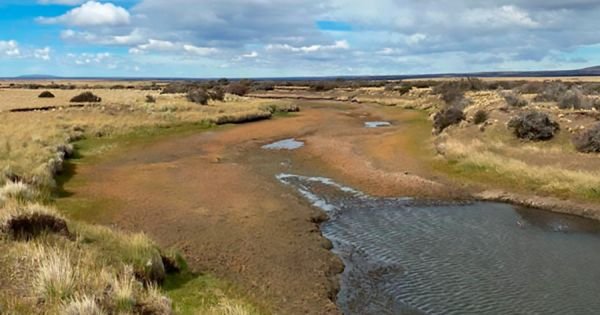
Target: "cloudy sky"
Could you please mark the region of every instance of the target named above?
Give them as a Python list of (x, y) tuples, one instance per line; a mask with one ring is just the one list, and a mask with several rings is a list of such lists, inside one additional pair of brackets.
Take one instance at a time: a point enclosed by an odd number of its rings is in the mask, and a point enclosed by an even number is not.
[(417, 1), (399, 0), (90, 0), (0, 0), (0, 77), (28, 74), (48, 74), (66, 76), (243, 77), (398, 74), (515, 70), (568, 69), (600, 65), (600, 0), (489, 0)]

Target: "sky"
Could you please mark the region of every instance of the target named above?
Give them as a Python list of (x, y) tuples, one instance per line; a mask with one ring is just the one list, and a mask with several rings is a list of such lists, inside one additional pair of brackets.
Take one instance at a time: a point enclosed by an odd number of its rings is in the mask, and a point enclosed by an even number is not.
[(0, 0), (0, 77), (36, 74), (63, 76), (148, 77), (278, 77), (301, 76), (382, 75), (516, 70), (548, 70), (571, 69), (600, 65), (600, 0), (488, 0), (418, 1), (396, 0), (89, 0)]

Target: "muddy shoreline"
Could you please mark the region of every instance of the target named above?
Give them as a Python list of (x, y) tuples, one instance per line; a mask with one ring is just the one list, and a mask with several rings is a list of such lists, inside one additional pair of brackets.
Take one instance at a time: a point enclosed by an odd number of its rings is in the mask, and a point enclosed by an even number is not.
[[(450, 181), (430, 175), (421, 160), (405, 150), (415, 121), (422, 118), (423, 113), (347, 102), (305, 101), (298, 115), (203, 132), (178, 138), (173, 137), (112, 153), (106, 158), (92, 164), (78, 165), (74, 180), (64, 185), (72, 200), (111, 200), (110, 209), (95, 208), (80, 211), (90, 211), (90, 220), (105, 224), (115, 225), (126, 230), (146, 232), (162, 246), (179, 248), (185, 253), (193, 269), (214, 274), (240, 286), (242, 291), (252, 299), (266, 302), (274, 313), (297, 314), (338, 314), (335, 299), (339, 285), (339, 276), (344, 267), (340, 259), (331, 252), (331, 242), (322, 236), (319, 225), (328, 218), (325, 214), (276, 180), (275, 175), (283, 172), (331, 178), (374, 196), (409, 196), (427, 200), (493, 200), (533, 206), (538, 208), (567, 209), (569, 204), (558, 207), (560, 200), (549, 202), (547, 198), (520, 197), (501, 193), (481, 193), (452, 185)], [(294, 150), (265, 150), (261, 146), (292, 137), (306, 144)], [(391, 126), (383, 128), (365, 128), (366, 121), (391, 121)], [(588, 216), (600, 212), (578, 207), (578, 212), (563, 212)], [(97, 211), (106, 211), (104, 215), (97, 216)]]

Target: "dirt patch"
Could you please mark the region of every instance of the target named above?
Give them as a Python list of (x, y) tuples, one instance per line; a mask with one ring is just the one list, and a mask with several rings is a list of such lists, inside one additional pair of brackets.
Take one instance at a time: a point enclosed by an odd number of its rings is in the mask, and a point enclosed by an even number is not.
[[(340, 261), (329, 250), (332, 246), (320, 236), (318, 224), (323, 219), (320, 213), (288, 187), (280, 184), (275, 178), (278, 173), (285, 172), (332, 177), (370, 193), (405, 195), (422, 192), (431, 197), (448, 195), (442, 186), (410, 174), (417, 162), (402, 154), (400, 148), (393, 152), (399, 160), (408, 161), (401, 170), (389, 173), (377, 167), (386, 160), (370, 153), (376, 149), (366, 145), (382, 136), (386, 141), (381, 145), (382, 151), (400, 126), (381, 129), (364, 129), (364, 121), (383, 118), (396, 121), (413, 117), (387, 116), (376, 108), (361, 104), (304, 102), (302, 112), (292, 117), (222, 128), (216, 132), (208, 132), (146, 144), (109, 155), (110, 159), (91, 165), (80, 165), (77, 169), (77, 182), (86, 184), (82, 186), (66, 184), (64, 188), (72, 194), (71, 198), (98, 198), (114, 200), (117, 206), (103, 222), (136, 231), (144, 231), (163, 246), (173, 246), (182, 249), (194, 270), (213, 273), (240, 285), (243, 291), (257, 300), (267, 301), (274, 313), (293, 314), (333, 314), (339, 313), (333, 301), (338, 288), (337, 273), (341, 272)], [(263, 150), (262, 145), (293, 136), (307, 144), (295, 151)]]

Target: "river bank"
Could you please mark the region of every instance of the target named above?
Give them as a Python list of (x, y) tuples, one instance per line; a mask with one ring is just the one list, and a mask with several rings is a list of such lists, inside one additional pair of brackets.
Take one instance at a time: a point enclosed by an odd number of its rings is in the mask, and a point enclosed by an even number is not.
[[(454, 180), (434, 171), (429, 164), (434, 151), (427, 114), (417, 110), (403, 110), (375, 105), (328, 101), (302, 101), (302, 112), (283, 118), (181, 135), (107, 151), (96, 161), (76, 165), (75, 176), (64, 185), (66, 198), (58, 201), (61, 207), (72, 210), (79, 218), (134, 231), (145, 231), (162, 246), (180, 248), (194, 271), (214, 274), (240, 286), (242, 293), (257, 301), (265, 301), (266, 308), (275, 313), (297, 314), (314, 313), (337, 313), (335, 299), (339, 282), (337, 276), (344, 268), (339, 260), (329, 250), (332, 245), (319, 234), (319, 223), (325, 219), (322, 213), (288, 187), (283, 187), (276, 179), (276, 174), (287, 173), (329, 177), (374, 196), (407, 196), (433, 200), (470, 200), (475, 190), (470, 185), (457, 185)], [(305, 145), (294, 150), (264, 150), (264, 145), (293, 137)], [(365, 122), (390, 121), (390, 127), (366, 128)], [(102, 200), (111, 200), (110, 207), (103, 205)], [(74, 209), (73, 204), (85, 205)]]

